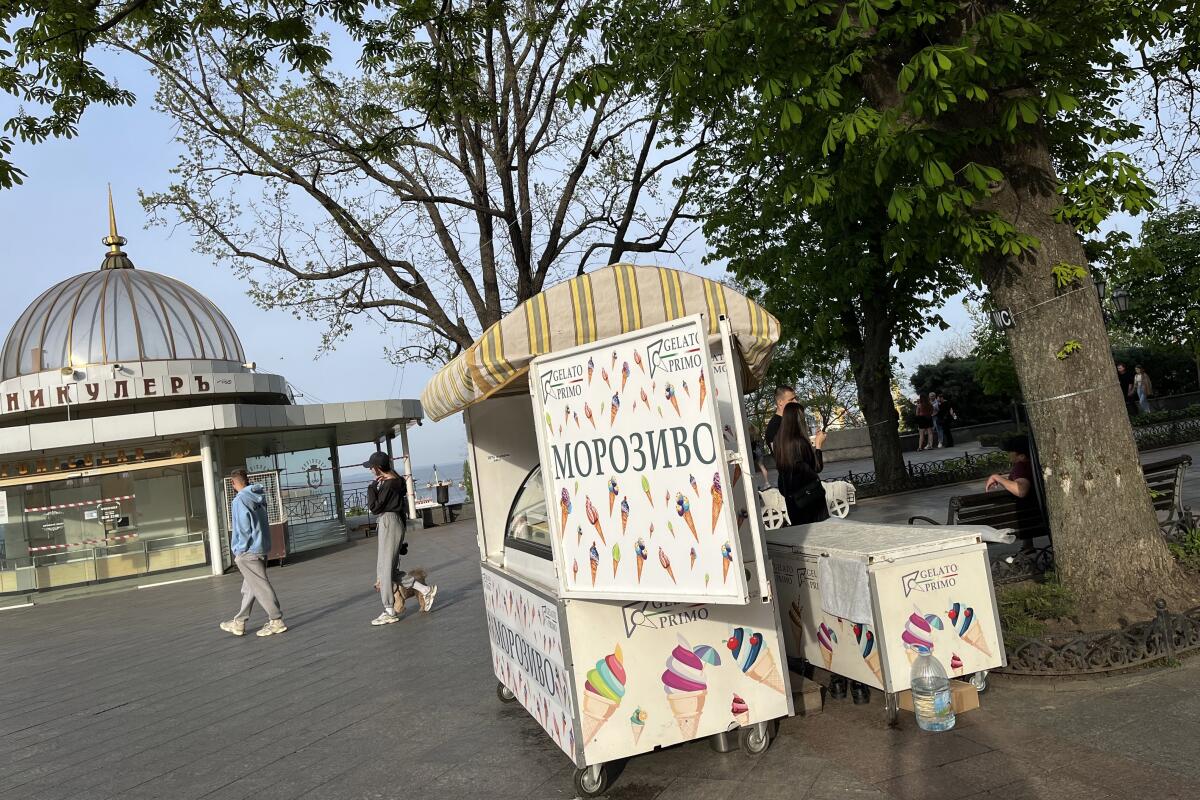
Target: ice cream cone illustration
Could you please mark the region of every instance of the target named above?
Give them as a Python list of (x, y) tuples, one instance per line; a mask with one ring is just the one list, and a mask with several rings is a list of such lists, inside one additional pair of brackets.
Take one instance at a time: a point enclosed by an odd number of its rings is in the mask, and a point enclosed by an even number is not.
[(681, 493), (677, 493), (675, 498), (676, 512), (678, 516), (682, 517), (688, 526), (695, 540), (698, 542), (698, 538), (692, 514), (690, 510), (690, 501)]
[(694, 570), (694, 565), (697, 558), (697, 555), (695, 547), (691, 547), (689, 553), (689, 557), (690, 561), (689, 568)]
[(722, 563), (723, 584), (726, 581), (729, 569), (733, 562), (733, 557), (732, 550), (728, 542), (727, 542), (722, 545), (721, 551)]
[(644, 364), (639, 351), (635, 351), (633, 357), (635, 363), (644, 374), (645, 370)]
[(705, 585), (705, 589), (707, 589), (707, 587), (710, 581), (710, 577), (709, 573), (705, 573), (704, 578)]
[(901, 636), (909, 662), (913, 663), (919, 655), (931, 655), (934, 645), (932, 638), (932, 631), (935, 626), (940, 629), (942, 627), (940, 619), (935, 615), (924, 615), (917, 609), (910, 616), (906, 622)]
[(561, 512), (560, 529), (560, 538), (565, 532), (568, 515), (572, 512), (573, 506), (570, 497), (566, 488), (561, 489), (560, 500), (560, 508)]
[(684, 380), (681, 385), (684, 392), (687, 397), (691, 398), (690, 389), (686, 380)]
[(878, 649), (875, 645), (875, 637), (868, 627), (860, 623), (852, 623), (852, 630), (860, 647), (861, 654), (868, 667), (882, 686), (883, 680), (880, 657)]
[(590, 524), (594, 526), (602, 544), (606, 543), (600, 523), (597, 510), (590, 500), (590, 497), (585, 497), (585, 513)]
[(743, 699), (735, 693), (732, 698), (731, 707), (731, 713), (738, 725), (743, 727), (749, 724), (750, 715), (749, 714), (749, 708), (744, 699)]
[(619, 562), (621, 557), (618, 544), (614, 544), (612, 551), (612, 565), (614, 578), (616, 576)]
[(601, 368), (601, 376), (603, 380), (610, 390), (612, 387), (609, 379), (609, 375), (606, 369)]
[(742, 476), (742, 471), (740, 465), (734, 463), (731, 473), (731, 486), (736, 488), (736, 487)]
[(711, 504), (711, 527), (710, 532), (715, 533), (715, 529), (723, 506), (723, 494), (719, 472), (715, 472), (713, 476), (712, 484), (710, 488)]
[(577, 525), (577, 546), (581, 544), (582, 537), (583, 533), (581, 525)]
[(613, 369), (615, 372), (616, 365), (618, 358), (617, 352), (614, 350), (611, 354), (611, 362), (610, 369)]
[(578, 565), (577, 560), (573, 560), (572, 567), (572, 581), (577, 583), (577, 576), (579, 569)]
[(598, 660), (593, 668), (587, 674), (582, 699), (583, 712), (582, 731), (585, 743), (591, 743), (603, 725), (615, 712), (625, 693), (626, 675), (623, 665), (623, 655), (618, 644), (612, 653)]
[(596, 426), (595, 421), (591, 410), (589, 405), (585, 401), (584, 408), (584, 415), (595, 430)]
[(654, 507), (654, 503), (649, 482), (646, 476), (642, 474), (641, 479), (641, 486), (646, 497), (651, 506)]
[(631, 729), (635, 746), (637, 745), (645, 728), (645, 724), (648, 717), (648, 713), (639, 707), (633, 713), (630, 718)]
[(590, 357), (587, 364), (587, 376), (588, 384), (590, 385), (592, 379), (594, 367), (594, 360)]
[(673, 715), (685, 740), (696, 739), (700, 719), (708, 691), (708, 687), (704, 671), (705, 665), (719, 666), (720, 659), (714, 648), (704, 645), (692, 648), (685, 638), (679, 636), (678, 643), (667, 660), (667, 668), (662, 675), (663, 686)]
[(591, 581), (593, 588), (595, 585), (599, 564), (599, 552), (594, 541), (589, 549), (589, 559), (591, 575)]
[(565, 406), (563, 424), (566, 424), (570, 421), (571, 411), (569, 404)]
[(635, 546), (635, 559), (637, 574), (637, 578), (639, 585), (645, 563), (648, 557), (648, 552), (644, 540), (639, 538)]
[(647, 393), (644, 389), (640, 389), (639, 392), (640, 398), (647, 409), (647, 412), (651, 410), (649, 405)]
[(948, 612), (947, 616), (958, 635), (963, 641), (982, 652), (990, 658), (992, 654), (987, 642), (981, 625), (976, 624), (974, 608), (964, 606), (959, 603), (954, 603)]
[(614, 423), (621, 403), (619, 395), (615, 393), (614, 394), (611, 399), (610, 412), (610, 425)]
[(833, 656), (833, 646), (837, 644), (838, 639), (836, 633), (823, 622), (818, 627), (817, 636), (819, 648), (821, 652), (823, 662), (827, 671), (831, 671), (831, 667)]
[(731, 651), (734, 661), (746, 676), (783, 694), (785, 690), (783, 679), (774, 658), (761, 633), (747, 630), (741, 627), (734, 627), (726, 643), (727, 648)]
[(706, 386), (706, 380), (703, 371), (701, 371), (698, 378), (698, 389), (699, 399), (698, 403), (700, 407), (702, 407), (707, 393)]
[(608, 508), (610, 516), (611, 517), (615, 501), (619, 493), (618, 485), (615, 477), (610, 477), (608, 484)]
[[(673, 528), (673, 524), (668, 520), (667, 525), (668, 531), (671, 535), (674, 540), (675, 536)], [(669, 502), (669, 495), (668, 500)]]
[(698, 497), (699, 495), (698, 485), (695, 478), (693, 474), (689, 474), (689, 482), (694, 494)]
[(660, 547), (658, 550), (658, 557), (660, 564), (669, 575), (673, 583), (676, 583), (676, 581), (670, 561), (664, 550)]
[(676, 412), (677, 416), (681, 416), (677, 396), (673, 386), (669, 383), (665, 385), (664, 394), (665, 398), (669, 401)]
[(788, 617), (797, 646), (801, 649), (803, 648), (804, 635), (803, 612), (803, 606), (800, 604), (798, 596), (789, 606), (788, 613)]
[(964, 664), (960, 657), (956, 653), (952, 653), (950, 664), (952, 670), (955, 677), (960, 677), (963, 673)]
[(625, 534), (630, 514), (630, 506), (627, 497), (623, 497), (620, 505), (621, 513), (621, 532), (622, 536)]
[(553, 435), (554, 429), (552, 418), (549, 412), (546, 412), (545, 417), (546, 424), (550, 434)]
[(623, 392), (626, 384), (630, 375), (630, 368), (628, 362), (623, 362), (621, 370), (621, 384), (620, 391)]
[(572, 412), (572, 419), (577, 428), (579, 428), (579, 417), (577, 412)]

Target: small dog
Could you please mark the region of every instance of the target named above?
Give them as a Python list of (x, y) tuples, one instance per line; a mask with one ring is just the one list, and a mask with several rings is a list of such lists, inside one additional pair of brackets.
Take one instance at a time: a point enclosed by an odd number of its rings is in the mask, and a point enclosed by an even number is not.
[[(411, 588), (406, 588), (395, 582), (393, 583), (394, 603), (393, 608), (398, 615), (402, 615), (405, 610), (405, 604), (408, 599), (416, 597), (421, 604), (421, 597), (416, 590)], [(428, 585), (427, 572), (422, 568), (415, 568), (404, 572), (406, 576), (412, 578), (416, 581)], [(374, 585), (375, 592), (379, 591), (379, 581), (375, 580)]]

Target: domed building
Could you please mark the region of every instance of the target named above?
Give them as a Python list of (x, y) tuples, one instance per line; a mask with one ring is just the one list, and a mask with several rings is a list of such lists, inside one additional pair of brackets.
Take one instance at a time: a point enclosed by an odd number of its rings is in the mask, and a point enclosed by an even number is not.
[(13, 596), (90, 583), (144, 578), (146, 574), (176, 570), (206, 570), (218, 575), (230, 566), (227, 471), (242, 466), (269, 489), (273, 558), (346, 540), (347, 532), (337, 452), (339, 446), (373, 441), (380, 449), (398, 436), (407, 457), (407, 427), (422, 418), (420, 402), (409, 399), (298, 406), (285, 378), (256, 371), (233, 324), (211, 300), (174, 277), (136, 268), (122, 247), (110, 196), (108, 250), (99, 268), (61, 280), (34, 299), (14, 321), (0, 354), (0, 606)]

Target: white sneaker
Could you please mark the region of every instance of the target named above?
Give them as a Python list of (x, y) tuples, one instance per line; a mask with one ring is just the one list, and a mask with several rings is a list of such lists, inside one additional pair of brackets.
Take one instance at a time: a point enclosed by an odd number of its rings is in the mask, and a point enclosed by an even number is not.
[(399, 615), (385, 611), (376, 618), (371, 621), (371, 625), (376, 626), (384, 625), (398, 622), (399, 619)]
[(281, 617), (278, 619), (270, 620), (257, 632), (256, 636), (264, 637), (285, 632), (287, 628)]
[(236, 636), (243, 636), (245, 633), (245, 620), (231, 620), (229, 621), (220, 622), (220, 629)]
[(428, 591), (424, 595), (420, 595), (420, 602), (422, 611), (427, 612), (431, 612), (438, 589), (436, 585), (430, 587)]

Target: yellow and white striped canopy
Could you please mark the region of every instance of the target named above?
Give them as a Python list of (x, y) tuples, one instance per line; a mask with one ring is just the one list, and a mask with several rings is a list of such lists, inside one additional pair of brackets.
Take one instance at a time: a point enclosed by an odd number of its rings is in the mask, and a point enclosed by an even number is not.
[(717, 336), (719, 316), (728, 317), (747, 368), (747, 390), (756, 387), (764, 375), (780, 331), (779, 321), (758, 304), (717, 281), (667, 268), (617, 264), (562, 282), (531, 298), (483, 333), (481, 337), (439, 371), (421, 394), (425, 415), (436, 422), (491, 396), (527, 390), (526, 375), (530, 361), (536, 356), (584, 344), (697, 313), (706, 313), (710, 336)]

